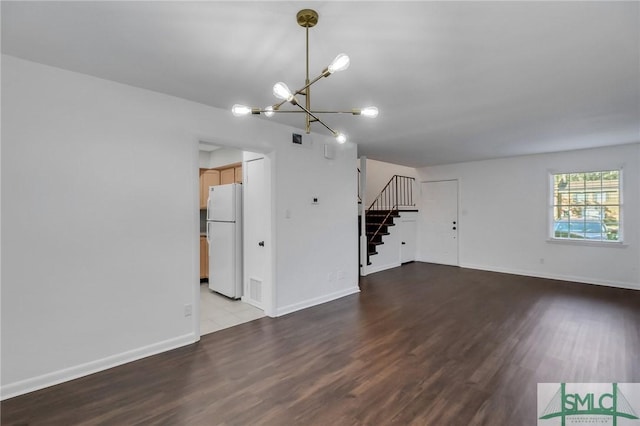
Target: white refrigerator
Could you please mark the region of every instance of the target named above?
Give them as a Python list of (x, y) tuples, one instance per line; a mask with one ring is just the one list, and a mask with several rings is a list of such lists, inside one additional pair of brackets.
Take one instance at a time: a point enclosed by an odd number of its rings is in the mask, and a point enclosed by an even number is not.
[(209, 249), (209, 288), (230, 298), (237, 299), (242, 296), (242, 185), (235, 183), (226, 185), (213, 186), (209, 188), (209, 195), (207, 205), (207, 215), (206, 232)]

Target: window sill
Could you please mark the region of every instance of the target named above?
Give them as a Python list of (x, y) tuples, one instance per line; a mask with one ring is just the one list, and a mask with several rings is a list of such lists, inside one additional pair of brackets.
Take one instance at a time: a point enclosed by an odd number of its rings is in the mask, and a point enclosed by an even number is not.
[(621, 241), (594, 241), (575, 239), (563, 239), (549, 238), (545, 241), (548, 243), (564, 245), (584, 246), (597, 247), (625, 248), (629, 245)]

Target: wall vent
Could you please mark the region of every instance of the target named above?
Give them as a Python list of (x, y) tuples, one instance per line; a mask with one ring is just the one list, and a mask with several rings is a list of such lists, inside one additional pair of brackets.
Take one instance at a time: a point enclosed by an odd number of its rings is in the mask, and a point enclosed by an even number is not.
[(262, 281), (258, 279), (253, 278), (249, 278), (249, 293), (250, 299), (256, 302), (262, 302)]

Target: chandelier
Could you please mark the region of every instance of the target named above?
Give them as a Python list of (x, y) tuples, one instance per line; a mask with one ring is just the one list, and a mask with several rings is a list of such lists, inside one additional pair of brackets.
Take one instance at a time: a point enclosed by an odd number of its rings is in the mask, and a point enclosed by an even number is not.
[[(302, 9), (297, 14), (297, 23), (306, 29), (306, 76), (304, 86), (293, 93), (284, 82), (277, 82), (273, 87), (273, 95), (282, 101), (278, 103), (262, 108), (256, 108), (237, 104), (232, 107), (233, 116), (242, 116), (250, 114), (256, 115), (263, 114), (267, 117), (271, 117), (277, 113), (305, 113), (305, 126), (306, 134), (310, 133), (311, 123), (318, 122), (331, 132), (336, 139), (338, 143), (346, 143), (346, 136), (342, 133), (334, 130), (318, 117), (319, 114), (350, 114), (373, 118), (378, 115), (378, 109), (373, 106), (345, 111), (312, 110), (310, 102), (311, 95), (310, 88), (314, 83), (337, 72), (347, 69), (350, 63), (349, 57), (343, 53), (337, 55), (333, 61), (313, 80), (309, 80), (309, 29), (315, 26), (318, 22), (318, 13), (310, 9)], [(282, 110), (281, 107), (286, 103), (290, 103), (299, 108), (292, 110)], [(304, 105), (299, 102), (297, 95), (304, 96)]]

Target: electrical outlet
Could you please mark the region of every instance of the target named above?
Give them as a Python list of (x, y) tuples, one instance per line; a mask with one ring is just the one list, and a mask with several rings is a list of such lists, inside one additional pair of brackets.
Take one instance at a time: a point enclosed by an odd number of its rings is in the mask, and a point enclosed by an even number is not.
[(192, 305), (190, 304), (185, 304), (184, 307), (184, 316), (186, 317), (190, 317), (192, 314)]

